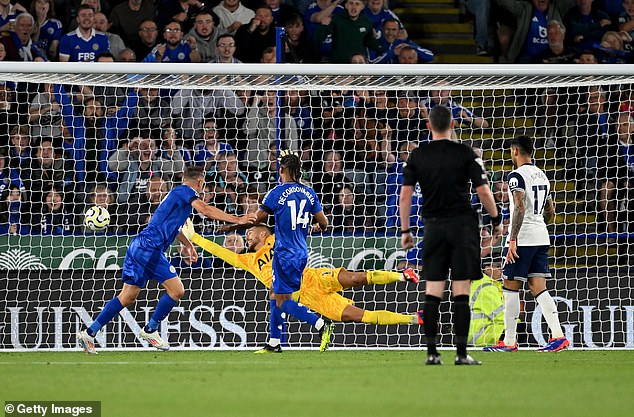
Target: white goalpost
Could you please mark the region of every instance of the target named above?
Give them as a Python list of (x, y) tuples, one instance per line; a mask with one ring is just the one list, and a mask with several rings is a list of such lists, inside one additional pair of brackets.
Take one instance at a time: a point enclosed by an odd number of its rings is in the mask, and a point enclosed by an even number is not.
[[(203, 166), (208, 178), (201, 199), (233, 214), (251, 213), (277, 180), (275, 159), (279, 150), (289, 148), (301, 153), (305, 179), (318, 192), (333, 227), (326, 233), (309, 237), (310, 267), (352, 270), (422, 268), (419, 252), (400, 249), (398, 205), (402, 167), (410, 150), (428, 140), (427, 113), (435, 104), (449, 105), (458, 123), (452, 138), (473, 147), (485, 164), (496, 200), (508, 218), (506, 176), (513, 168), (508, 151), (508, 139), (524, 134), (535, 140), (534, 162), (550, 177), (556, 216), (550, 226), (552, 279), (547, 284), (557, 303), (564, 332), (574, 348), (634, 348), (634, 65), (377, 65), (53, 63), (0, 62), (0, 350), (76, 349), (74, 334), (92, 319), (120, 288), (120, 271), (129, 241), (145, 226), (163, 197), (180, 181), (183, 168), (190, 164)], [(268, 333), (268, 290), (252, 276), (202, 251), (200, 266), (185, 266), (175, 244), (168, 254), (184, 282), (187, 294), (162, 325), (161, 332), (173, 347), (187, 349), (252, 349), (265, 343)], [(335, 325), (334, 348), (416, 348), (424, 345), (421, 325), (380, 326), (352, 323)], [(425, 284), (399, 283), (359, 287), (342, 293), (361, 308), (411, 314), (422, 308)], [(152, 282), (136, 304), (123, 311), (96, 339), (98, 348), (121, 349), (146, 347), (135, 335), (151, 313), (160, 291)], [(526, 290), (519, 344), (526, 346), (544, 345), (549, 336), (538, 306)], [(473, 204), (482, 216), (482, 265), (486, 274), (499, 278), (503, 241), (491, 241), (487, 218), (475, 198)], [(192, 215), (197, 232), (230, 249), (244, 250), (244, 238), (218, 233), (219, 224)], [(316, 348), (319, 339), (308, 326), (289, 321), (286, 344), (292, 348)], [(107, 230), (94, 233), (84, 225), (84, 212), (96, 204), (111, 213)], [(441, 313), (440, 346), (451, 346), (451, 314), (445, 305)], [(418, 243), (424, 235), (424, 222), (412, 219)], [(414, 194), (413, 208), (421, 207), (421, 191)]]

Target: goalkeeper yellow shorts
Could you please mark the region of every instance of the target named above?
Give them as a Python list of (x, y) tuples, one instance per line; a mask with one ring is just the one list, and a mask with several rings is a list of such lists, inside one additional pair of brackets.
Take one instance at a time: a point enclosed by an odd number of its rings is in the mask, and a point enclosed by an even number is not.
[(339, 294), (343, 289), (338, 280), (339, 274), (343, 268), (332, 269), (326, 268), (307, 268), (304, 273), (298, 301), (317, 313), (334, 321), (341, 321), (342, 313), (346, 306), (353, 304), (353, 301)]

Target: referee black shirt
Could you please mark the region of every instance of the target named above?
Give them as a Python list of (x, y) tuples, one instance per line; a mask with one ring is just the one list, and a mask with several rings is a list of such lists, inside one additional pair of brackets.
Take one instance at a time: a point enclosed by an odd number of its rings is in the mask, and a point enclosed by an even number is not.
[(482, 163), (469, 146), (446, 139), (435, 139), (418, 147), (412, 151), (403, 169), (403, 186), (415, 186), (417, 182), (420, 184), (423, 200), (421, 215), (424, 218), (438, 218), (473, 213), (474, 209), (471, 205), (469, 179), (475, 188), (488, 183), (487, 176)]

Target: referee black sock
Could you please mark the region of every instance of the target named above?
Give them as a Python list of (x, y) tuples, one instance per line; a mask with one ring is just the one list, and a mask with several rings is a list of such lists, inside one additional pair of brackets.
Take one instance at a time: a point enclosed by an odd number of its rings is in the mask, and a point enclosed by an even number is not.
[(436, 342), (438, 328), (439, 312), (439, 305), (442, 299), (431, 295), (426, 295), (424, 305), (423, 315), (425, 336), (428, 354), (437, 355)]
[(467, 356), (467, 343), (470, 320), (469, 295), (460, 295), (453, 297), (454, 326), (455, 340), (457, 351), (457, 356)]

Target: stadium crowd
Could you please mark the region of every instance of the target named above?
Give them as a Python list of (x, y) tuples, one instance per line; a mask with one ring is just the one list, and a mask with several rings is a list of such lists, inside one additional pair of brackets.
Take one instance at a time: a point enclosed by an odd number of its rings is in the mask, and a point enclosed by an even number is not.
[[(81, 215), (89, 204), (107, 207), (113, 218), (109, 232), (138, 233), (170, 188), (179, 182), (184, 165), (204, 166), (208, 179), (203, 200), (234, 214), (253, 213), (266, 190), (276, 183), (276, 93), (271, 91), (126, 88), (0, 82), (0, 234), (65, 234), (82, 232)], [(132, 0), (125, 1), (73, 0), (47, 0), (19, 1), (0, 0), (0, 60), (41, 61), (271, 63), (276, 61), (274, 26), (285, 26), (284, 62), (319, 63), (406, 64), (432, 62), (435, 54), (409, 40), (406, 28), (383, 0), (323, 0), (265, 1)], [(452, 98), (449, 90), (414, 92), (370, 91), (287, 91), (281, 99), (281, 146), (300, 152), (306, 169), (305, 178), (321, 196), (336, 233), (396, 230), (399, 222), (397, 209), (403, 165), (410, 150), (427, 139), (426, 113), (437, 104), (446, 104), (462, 127), (488, 130), (492, 123)], [(576, 6), (565, 0), (498, 0), (494, 6), (507, 10), (507, 14), (486, 13), (485, 37), (476, 23), (478, 53), (495, 53), (501, 61), (523, 63), (625, 63), (631, 60), (634, 7), (632, 0), (625, 0), (621, 8), (588, 0), (579, 0)], [(618, 223), (616, 206), (631, 211), (631, 179), (634, 175), (633, 101), (628, 90), (590, 88), (571, 91), (534, 91), (533, 115), (538, 119), (562, 158), (576, 148), (574, 176), (595, 180), (600, 197), (598, 205), (608, 232), (623, 231), (632, 222)], [(198, 232), (212, 232), (216, 225), (201, 217), (195, 221)], [(577, 143), (569, 143), (562, 130), (576, 125)], [(490, 0), (466, 2), (473, 11), (483, 3), (491, 10)], [(503, 177), (492, 177), (494, 190), (503, 190)], [(422, 195), (414, 193), (414, 218)], [(411, 226), (422, 227), (421, 219), (412, 218)], [(500, 28), (491, 35), (493, 22)], [(483, 17), (475, 11), (477, 23)]]

